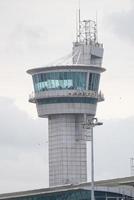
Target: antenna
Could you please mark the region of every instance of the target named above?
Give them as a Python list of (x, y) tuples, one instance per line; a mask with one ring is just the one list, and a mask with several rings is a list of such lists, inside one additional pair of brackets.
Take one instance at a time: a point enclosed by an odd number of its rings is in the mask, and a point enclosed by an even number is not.
[(79, 7), (78, 12), (79, 10), (78, 16), (79, 20), (78, 24), (79, 22), (79, 35), (78, 33), (79, 38), (79, 42), (80, 42), (81, 30), (81, 19), (80, 6), (80, 0), (79, 1)]
[(78, 42), (78, 33), (79, 35), (78, 30), (78, 22), (77, 9), (76, 11), (76, 42)]
[(134, 176), (134, 157), (131, 157), (130, 160), (130, 175), (133, 176)]
[(81, 32), (81, 21), (80, 17), (81, 19), (80, 14), (80, 0), (79, 0), (78, 9), (76, 11), (76, 42), (80, 42)]
[(98, 42), (98, 12), (96, 10), (96, 18), (95, 22), (96, 26), (96, 42)]

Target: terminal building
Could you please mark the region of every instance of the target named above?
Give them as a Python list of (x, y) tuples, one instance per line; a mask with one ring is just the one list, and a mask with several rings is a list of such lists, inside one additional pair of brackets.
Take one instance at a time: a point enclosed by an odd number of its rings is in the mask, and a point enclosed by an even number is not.
[[(5, 194), (1, 194), (0, 196), (0, 200), (91, 200), (91, 183), (82, 183), (76, 185), (70, 184), (63, 186), (49, 187), (49, 188), (34, 190), (18, 192)], [(116, 179), (97, 181), (95, 183), (95, 200), (130, 200), (134, 199), (134, 176), (130, 177), (128, 177)]]
[[(84, 124), (93, 119), (96, 114), (97, 104), (105, 99), (99, 90), (99, 86), (101, 73), (106, 70), (102, 66), (103, 53), (104, 49), (102, 44), (97, 41), (97, 28), (96, 22), (89, 20), (79, 21), (76, 40), (73, 44), (73, 48), (71, 58), (72, 62), (69, 64), (64, 63), (59, 65), (59, 64), (48, 66), (29, 69), (27, 72), (32, 76), (34, 88), (34, 94), (30, 95), (29, 101), (36, 104), (38, 116), (44, 118), (48, 118), (49, 158), (49, 188), (5, 194), (0, 194), (0, 199), (15, 200), (91, 200), (91, 183), (87, 181), (87, 149), (86, 144), (91, 138), (90, 131), (84, 128)], [(95, 187), (94, 196), (96, 200), (117, 200), (134, 199), (134, 176), (125, 178), (97, 181), (95, 183)]]

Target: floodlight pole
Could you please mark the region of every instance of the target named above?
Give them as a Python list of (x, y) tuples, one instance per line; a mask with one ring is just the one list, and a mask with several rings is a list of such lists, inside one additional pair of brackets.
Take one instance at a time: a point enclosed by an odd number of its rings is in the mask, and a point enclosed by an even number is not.
[(91, 130), (91, 141), (90, 139), (91, 143), (91, 200), (95, 200), (94, 191), (94, 146), (93, 133), (93, 129), (95, 126), (99, 126), (104, 124), (102, 122), (98, 122), (98, 119), (97, 118), (93, 118), (88, 120), (87, 120), (85, 124), (83, 124), (83, 128)]
[(91, 128), (91, 200), (92, 200), (96, 199), (94, 197), (94, 149), (93, 134), (93, 125)]

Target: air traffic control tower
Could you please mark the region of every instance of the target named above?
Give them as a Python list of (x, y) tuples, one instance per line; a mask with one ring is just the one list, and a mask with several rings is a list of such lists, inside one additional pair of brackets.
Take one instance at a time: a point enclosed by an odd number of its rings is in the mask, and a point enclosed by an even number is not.
[(96, 113), (97, 103), (104, 100), (103, 95), (98, 91), (100, 78), (100, 74), (106, 70), (102, 67), (103, 49), (103, 45), (97, 42), (97, 35), (96, 22), (89, 20), (79, 21), (79, 22), (76, 40), (73, 44), (72, 57), (71, 55), (72, 63), (70, 64), (55, 65), (38, 68), (33, 68), (26, 71), (32, 76), (34, 88), (34, 95), (29, 96), (29, 101), (36, 104), (38, 116), (44, 118), (48, 118), (49, 150), (49, 185), (54, 186), (68, 184), (75, 184), (87, 181), (87, 153), (86, 142), (89, 138), (87, 131), (83, 128), (83, 124), (87, 118), (87, 116), (93, 118)]

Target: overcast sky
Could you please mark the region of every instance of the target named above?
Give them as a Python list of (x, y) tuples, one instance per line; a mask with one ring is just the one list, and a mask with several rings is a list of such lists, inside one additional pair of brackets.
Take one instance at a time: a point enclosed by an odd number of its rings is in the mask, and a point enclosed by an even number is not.
[[(5, 192), (30, 189), (44, 187), (48, 187), (47, 128), (47, 120), (37, 118), (36, 108), (34, 104), (28, 103), (28, 96), (33, 90), (31, 77), (25, 71), (32, 67), (44, 66), (48, 63), (66, 55), (72, 51), (72, 43), (75, 39), (76, 10), (78, 7), (78, 0), (11, 0), (0, 0), (0, 67), (1, 71), (0, 76), (0, 119), (1, 123), (0, 134), (0, 192)], [(99, 42), (103, 42), (105, 50), (104, 55), (103, 66), (108, 70), (102, 75), (100, 89), (105, 93), (105, 102), (99, 103), (97, 113), (98, 118), (104, 122), (104, 126), (95, 129), (95, 161), (96, 165), (95, 170), (95, 175), (96, 179), (100, 179), (130, 176), (130, 169), (129, 158), (134, 156), (134, 107), (133, 105), (134, 99), (134, 28), (133, 24), (134, 18), (134, 0), (81, 0), (81, 15), (82, 19), (95, 19), (96, 11), (98, 15)]]

